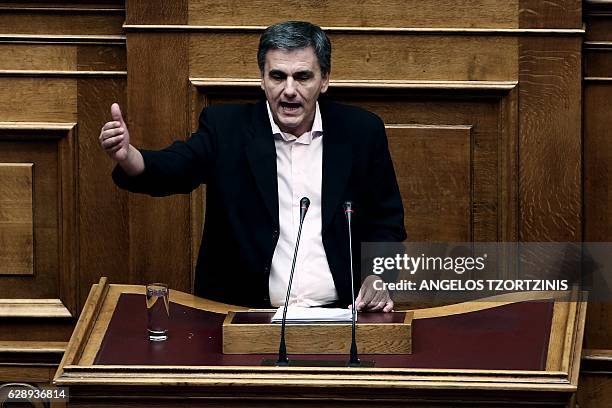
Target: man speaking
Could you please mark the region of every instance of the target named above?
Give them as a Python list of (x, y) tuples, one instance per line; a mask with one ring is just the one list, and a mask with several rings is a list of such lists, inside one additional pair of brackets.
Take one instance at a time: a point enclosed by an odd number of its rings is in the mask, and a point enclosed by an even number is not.
[[(159, 196), (189, 193), (203, 183), (207, 184), (205, 226), (196, 269), (195, 294), (221, 302), (258, 307), (280, 306), (284, 303), (299, 224), (300, 198), (309, 197), (311, 204), (303, 226), (292, 290), (291, 304), (303, 306), (351, 305), (349, 246), (343, 203), (350, 199), (355, 210), (353, 221), (354, 269), (359, 272), (359, 248), (361, 241), (396, 242), (405, 239), (402, 202), (388, 148), (383, 122), (376, 115), (358, 108), (317, 100), (328, 89), (331, 65), (331, 43), (320, 27), (309, 23), (290, 21), (269, 26), (261, 36), (257, 58), (266, 99), (255, 104), (210, 106), (201, 112), (198, 129), (187, 141), (178, 141), (160, 151), (139, 150), (130, 144), (128, 129), (117, 104), (111, 106), (112, 121), (104, 124), (99, 138), (101, 146), (117, 164), (112, 176), (118, 186), (133, 192)], [(365, 279), (356, 301), (357, 310), (391, 311), (393, 303), (387, 292), (374, 290), (371, 276)]]

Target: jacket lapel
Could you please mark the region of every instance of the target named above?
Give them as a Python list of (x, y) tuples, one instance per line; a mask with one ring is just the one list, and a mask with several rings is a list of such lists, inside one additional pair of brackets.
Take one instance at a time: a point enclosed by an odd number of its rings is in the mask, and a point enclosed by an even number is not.
[(324, 233), (333, 219), (337, 209), (341, 202), (343, 194), (346, 188), (352, 165), (352, 153), (348, 135), (342, 133), (340, 121), (330, 111), (330, 106), (323, 102), (320, 102), (320, 106), (324, 131), (323, 136), (323, 158), (322, 181), (322, 233)]
[(275, 226), (279, 226), (277, 172), (276, 163), (276, 150), (267, 112), (265, 101), (261, 101), (254, 105), (252, 119), (252, 125), (251, 129), (253, 136), (246, 148), (246, 153), (249, 164), (263, 199)]

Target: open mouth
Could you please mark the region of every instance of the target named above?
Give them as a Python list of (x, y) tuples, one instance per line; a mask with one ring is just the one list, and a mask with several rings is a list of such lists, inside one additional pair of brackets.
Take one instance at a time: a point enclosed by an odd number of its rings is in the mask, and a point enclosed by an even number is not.
[(301, 107), (301, 104), (299, 103), (284, 102), (280, 102), (280, 105), (284, 112), (290, 113), (295, 112)]

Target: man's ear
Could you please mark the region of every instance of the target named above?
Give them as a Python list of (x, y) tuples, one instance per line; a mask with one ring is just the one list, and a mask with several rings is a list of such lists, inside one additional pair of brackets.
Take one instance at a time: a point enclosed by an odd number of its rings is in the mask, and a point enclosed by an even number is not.
[(261, 72), (260, 81), (260, 88), (265, 91), (264, 82), (264, 74), (265, 73)]
[(327, 90), (329, 86), (329, 80), (330, 74), (328, 73), (323, 76), (322, 77), (323, 81), (323, 85), (321, 89), (321, 93), (325, 93)]

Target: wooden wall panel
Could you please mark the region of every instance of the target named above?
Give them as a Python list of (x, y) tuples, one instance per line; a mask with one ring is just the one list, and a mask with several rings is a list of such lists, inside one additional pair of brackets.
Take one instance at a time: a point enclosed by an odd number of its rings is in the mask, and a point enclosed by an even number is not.
[(417, 242), (430, 241), (468, 242), (472, 240), (472, 138), (470, 126), (416, 125), (402, 125), (388, 124), (386, 128), (391, 153), (406, 214), (406, 229), (409, 233), (409, 240)]
[(61, 10), (32, 10), (12, 10), (5, 8), (0, 14), (1, 33), (44, 35), (112, 35), (120, 32), (124, 21), (123, 11), (119, 10), (111, 14), (101, 14), (96, 10), (83, 10), (79, 11)]
[[(609, 47), (610, 46), (591, 44), (586, 43), (584, 51), (584, 76), (588, 78), (603, 78), (610, 77), (610, 73), (612, 72), (612, 52)], [(587, 84), (586, 89), (590, 88)], [(584, 110), (588, 112), (588, 108)], [(585, 98), (587, 97), (585, 92)], [(587, 103), (585, 99), (585, 105)]]
[(32, 163), (0, 163), (0, 258), (2, 262), (0, 269), (0, 275), (30, 275), (34, 274), (33, 221), (33, 180)]
[(68, 78), (56, 79), (29, 77), (19, 77), (3, 76), (0, 72), (0, 101), (4, 101), (0, 106), (0, 116), (3, 121), (28, 122), (74, 122), (76, 118), (76, 81)]
[[(136, 146), (147, 148), (163, 148), (178, 138), (183, 138), (190, 134), (188, 64), (188, 38), (179, 34), (148, 34), (134, 33), (128, 35), (130, 50), (128, 57), (128, 104), (130, 136)], [(141, 195), (129, 195), (130, 219), (130, 281), (144, 284), (150, 281), (162, 281), (179, 290), (190, 291), (192, 287), (191, 274), (191, 245), (190, 200), (188, 196), (175, 196), (167, 198), (152, 198)]]
[(547, 1), (537, 0), (519, 0), (519, 26), (522, 28), (579, 28), (582, 23), (582, 0), (551, 0)]
[(416, 0), (368, 0), (360, 1), (357, 7), (353, 0), (342, 0), (331, 2), (305, 2), (297, 0), (284, 1), (281, 8), (275, 3), (263, 0), (246, 0), (230, 2), (219, 0), (191, 0), (189, 4), (189, 25), (216, 26), (267, 26), (280, 21), (297, 20), (310, 21), (324, 27), (362, 27), (366, 28), (389, 27), (445, 27), (518, 28), (518, 0), (512, 0), (501, 2), (494, 0), (462, 1), (443, 0), (432, 2)]
[(77, 313), (74, 277), (73, 253), (67, 252), (73, 245), (76, 234), (70, 220), (75, 221), (77, 216), (75, 207), (74, 186), (74, 171), (76, 155), (69, 140), (74, 137), (69, 126), (63, 132), (50, 129), (19, 129), (13, 130), (0, 124), (1, 139), (0, 162), (32, 165), (32, 181), (33, 223), (34, 263), (33, 276), (1, 276), (0, 298), (52, 299), (59, 298), (63, 301), (65, 307), (73, 313)]
[(592, 408), (602, 408), (610, 406), (610, 402), (612, 401), (612, 378), (609, 376), (598, 374), (581, 374), (578, 389), (578, 403), (580, 407)]
[[(612, 102), (612, 33), (612, 3), (589, 2), (585, 16), (587, 23), (587, 40), (584, 45), (585, 50), (584, 115), (584, 241), (601, 242), (610, 242), (612, 235), (612, 212), (610, 204), (611, 196), (610, 176), (612, 172), (612, 153), (610, 147), (609, 131), (612, 126), (612, 118), (609, 107)], [(612, 349), (612, 305), (603, 302), (590, 305), (587, 317), (586, 346), (593, 349)]]
[(29, 341), (48, 342), (69, 341), (74, 325), (73, 319), (57, 316), (53, 318), (48, 317), (43, 319), (30, 317), (12, 318), (3, 317), (3, 323), (8, 329), (3, 332), (1, 341)]
[(521, 225), (520, 236), (521, 241), (580, 241), (582, 237), (582, 173), (581, 104), (582, 99), (581, 84), (581, 38), (534, 38), (521, 38), (520, 47), (519, 111), (519, 127), (520, 140), (519, 149), (519, 177)]
[[(473, 217), (471, 239), (478, 241), (497, 241), (501, 239), (500, 218), (500, 206), (512, 205), (508, 202), (500, 202), (499, 193), (509, 187), (500, 183), (501, 163), (498, 159), (498, 150), (504, 141), (500, 132), (500, 97), (488, 97), (466, 91), (460, 93), (467, 92), (470, 96), (461, 97), (454, 91), (455, 98), (433, 93), (410, 94), (400, 102), (395, 98), (396, 103), (389, 103), (389, 98), (347, 98), (348, 102), (357, 104), (375, 112), (388, 124), (411, 124), (472, 126), (471, 134), (474, 139), (474, 147), (472, 151), (472, 204), (471, 217)], [(397, 161), (411, 160), (410, 156), (404, 156)], [(434, 241), (441, 240), (436, 237), (430, 237)], [(409, 202), (411, 197), (404, 198)], [(435, 207), (429, 210), (435, 212)]]
[(609, 407), (612, 403), (612, 350), (608, 349), (584, 349), (582, 355), (580, 381), (578, 385), (577, 400), (581, 407)]
[(0, 71), (12, 71), (12, 75), (17, 75), (21, 71), (46, 71), (52, 74), (58, 71), (68, 72), (73, 71), (126, 71), (126, 65), (125, 46), (108, 44), (104, 45), (96, 44), (48, 44), (10, 43), (0, 43), (0, 52), (4, 57), (0, 62)]
[(588, 348), (612, 350), (612, 333), (610, 333), (610, 329), (612, 322), (612, 305), (608, 302), (601, 301), (599, 302), (590, 302), (588, 306), (585, 333), (585, 347)]
[[(610, 129), (612, 125), (612, 116), (609, 108), (612, 103), (612, 3), (599, 1), (587, 1), (585, 5), (586, 39), (584, 43), (584, 103), (583, 107), (584, 121), (583, 129), (584, 135), (584, 217), (583, 228), (585, 241), (600, 242), (610, 242), (612, 235), (612, 224), (610, 175), (612, 167), (612, 154), (610, 148)], [(581, 407), (603, 407), (612, 406), (612, 305), (609, 300), (600, 302), (590, 302), (588, 307), (585, 334), (585, 347), (598, 350), (584, 351), (582, 369), (578, 392), (578, 401)]]
[[(449, 81), (456, 80), (515, 80), (518, 72), (516, 59), (517, 43), (516, 38), (485, 36), (416, 36), (388, 35), (379, 44), (367, 35), (336, 35), (330, 36), (338, 52), (334, 56), (332, 72), (338, 78), (363, 79), (394, 79), (439, 80)], [(507, 62), (499, 65), (499, 61)]]
[[(610, 148), (610, 130), (612, 126), (612, 116), (609, 109), (612, 98), (612, 71), (608, 72), (611, 82), (586, 82), (584, 107), (585, 115), (584, 133), (585, 177), (584, 181), (585, 195), (584, 224), (585, 240), (599, 242), (610, 242), (612, 235), (612, 208), (610, 204), (612, 197), (611, 177), (612, 173), (612, 152)], [(608, 344), (612, 349), (612, 332)], [(612, 46), (606, 54), (612, 57)], [(591, 348), (602, 348), (597, 345)]]
[(187, 6), (188, 0), (174, 0), (171, 2), (164, 0), (153, 0), (141, 1), (125, 0), (126, 10), (126, 24), (186, 24), (188, 20), (188, 10)]
[(586, 16), (586, 22), (587, 28), (586, 37), (586, 41), (608, 42), (612, 41), (612, 32), (610, 29), (610, 25), (612, 21), (612, 17), (604, 10), (599, 13), (591, 13)]
[(0, 366), (0, 382), (12, 382), (16, 381), (30, 383), (51, 383), (55, 373), (55, 368), (51, 367), (32, 367), (24, 366), (21, 364), (16, 364), (13, 366)]
[(0, 71), (12, 71), (13, 76), (20, 74), (20, 71), (43, 71), (47, 74), (54, 74), (58, 71), (66, 72), (83, 71), (126, 71), (126, 63), (125, 46), (116, 45), (78, 44), (39, 44), (17, 43), (0, 43), (0, 52), (5, 57), (0, 60)]
[[(516, 80), (518, 71), (518, 62), (516, 58), (518, 47), (517, 39), (510, 37), (479, 36), (407, 35), (389, 34), (384, 36), (384, 41), (373, 41), (371, 34), (354, 34), (332, 33), (330, 37), (334, 48), (334, 54), (332, 62), (332, 79), (413, 80)], [(234, 33), (191, 34), (189, 66), (191, 77), (257, 78), (260, 74), (257, 66), (256, 55), (259, 33)]]
[(120, 43), (118, 44), (105, 44), (101, 45), (95, 44), (81, 44), (78, 48), (76, 62), (78, 71), (110, 71), (127, 72), (127, 58), (125, 44)]
[[(83, 306), (91, 286), (99, 281), (100, 277), (105, 276), (112, 282), (129, 281), (129, 259), (130, 247), (128, 193), (115, 187), (110, 175), (115, 163), (101, 150), (98, 140), (101, 126), (110, 119), (110, 105), (115, 102), (127, 109), (126, 86), (126, 78), (117, 77), (113, 78), (83, 78), (78, 80), (79, 155), (78, 192), (80, 209), (79, 224), (79, 261), (80, 276), (79, 307)], [(125, 116), (129, 124), (129, 116)]]
[(74, 70), (76, 67), (74, 63), (76, 59), (76, 46), (56, 45), (28, 44), (6, 44), (0, 44), (0, 53), (4, 56), (0, 61), (0, 70)]
[(2, 148), (1, 161), (16, 163), (33, 163), (34, 176), (33, 197), (35, 204), (34, 209), (35, 269), (35, 279), (20, 277), (2, 277), (2, 285), (0, 292), (0, 298), (58, 298), (58, 291), (59, 251), (60, 245), (59, 241), (58, 208), (59, 191), (57, 141), (53, 140), (49, 142), (33, 141), (16, 142), (8, 141), (0, 142)]

